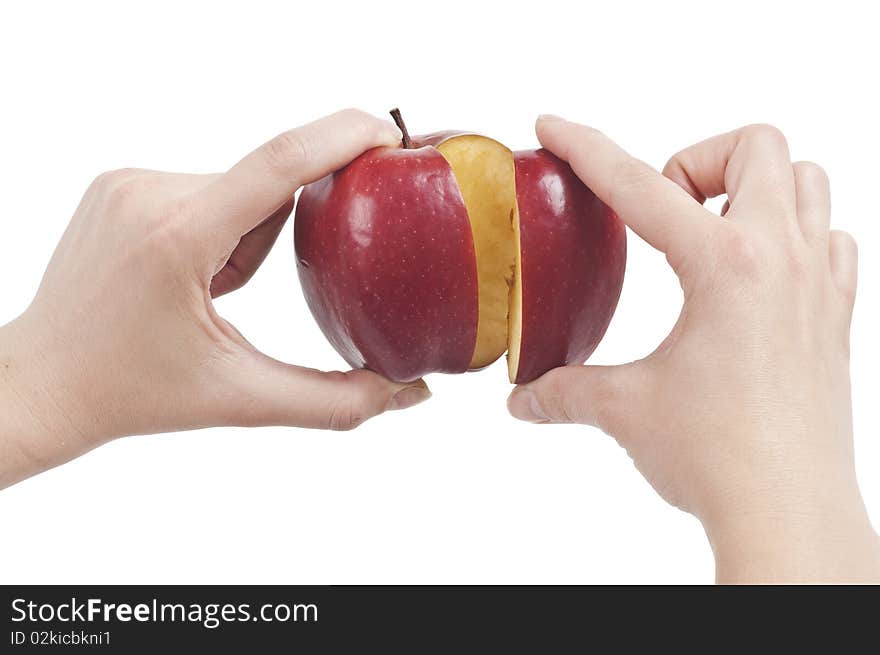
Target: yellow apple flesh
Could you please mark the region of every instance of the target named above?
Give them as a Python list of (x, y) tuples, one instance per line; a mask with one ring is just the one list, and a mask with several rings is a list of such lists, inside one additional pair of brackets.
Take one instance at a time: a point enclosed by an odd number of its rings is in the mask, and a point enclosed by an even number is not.
[(513, 225), (516, 220), (515, 172), (512, 152), (496, 141), (479, 135), (461, 135), (444, 140), (437, 148), (450, 164), (464, 201), (471, 227), (476, 258), (478, 286), (478, 321), (476, 342), (470, 365), (471, 369), (483, 368), (498, 359), (508, 348), (508, 323), (509, 289), (513, 279), (516, 254)]

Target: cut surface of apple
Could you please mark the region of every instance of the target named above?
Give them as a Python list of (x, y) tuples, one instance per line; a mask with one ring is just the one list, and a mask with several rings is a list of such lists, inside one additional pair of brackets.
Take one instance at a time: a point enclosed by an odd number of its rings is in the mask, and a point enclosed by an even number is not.
[(508, 336), (507, 360), (509, 381), (515, 383), (519, 366), (522, 337), (522, 272), (521, 243), (519, 219), (519, 214), (517, 210), (511, 220), (514, 234), (515, 254), (514, 275), (509, 289)]
[(496, 141), (479, 135), (462, 135), (444, 140), (437, 148), (450, 164), (461, 192), (470, 222), (474, 244), (478, 282), (478, 323), (476, 344), (470, 364), (471, 369), (483, 368), (498, 359), (508, 348), (508, 298), (514, 272), (516, 248), (512, 223), (516, 212), (515, 172), (512, 152)]

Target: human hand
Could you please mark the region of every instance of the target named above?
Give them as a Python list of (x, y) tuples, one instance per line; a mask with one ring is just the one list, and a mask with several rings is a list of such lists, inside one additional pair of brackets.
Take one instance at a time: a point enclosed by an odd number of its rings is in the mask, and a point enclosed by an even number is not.
[[(542, 145), (570, 163), (577, 175), (639, 235), (665, 254), (684, 290), (684, 304), (678, 323), (656, 351), (642, 360), (619, 366), (573, 366), (556, 369), (513, 392), (508, 403), (514, 417), (535, 422), (572, 422), (594, 425), (616, 438), (661, 497), (702, 520), (715, 553), (718, 580), (880, 580), (880, 547), (865, 512), (854, 473), (849, 367), (849, 330), (856, 288), (857, 253), (854, 239), (844, 232), (830, 231), (829, 181), (820, 167), (806, 161), (792, 164), (783, 134), (768, 126), (751, 126), (707, 140), (675, 155), (661, 174), (632, 157), (596, 130), (551, 117), (537, 121), (537, 133)], [(729, 204), (722, 220), (701, 206), (705, 199), (727, 193)]]
[(224, 425), (283, 425), (346, 430), (385, 410), (408, 407), (431, 395), (422, 381), (408, 385), (394, 384), (369, 371), (325, 373), (279, 362), (259, 352), (213, 309), (212, 298), (242, 287), (263, 261), (290, 213), (296, 189), (341, 167), (371, 147), (398, 144), (401, 132), (393, 125), (350, 109), (280, 135), (250, 154), (223, 175), (188, 175), (125, 169), (100, 175), (86, 192), (48, 267), (34, 302), (22, 316), (0, 330), (0, 487), (67, 460), (114, 437)]

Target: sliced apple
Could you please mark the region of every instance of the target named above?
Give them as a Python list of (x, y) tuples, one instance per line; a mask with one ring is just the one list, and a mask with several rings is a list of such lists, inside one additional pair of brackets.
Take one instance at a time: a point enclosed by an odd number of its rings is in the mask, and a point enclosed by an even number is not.
[(478, 324), (475, 348), (470, 364), (471, 369), (483, 368), (496, 360), (508, 349), (508, 325), (509, 291), (513, 278), (518, 251), (513, 225), (516, 213), (515, 169), (512, 151), (495, 141), (478, 135), (460, 135), (448, 139), (436, 146), (450, 164), (463, 198), (471, 226), (477, 266), (478, 292)]
[(528, 383), (554, 367), (583, 362), (604, 335), (619, 297), (626, 259), (625, 228), (613, 212), (585, 187), (567, 164), (545, 150), (512, 152), (493, 139), (466, 133), (440, 132), (411, 139), (397, 109), (392, 115), (402, 132), (402, 148), (373, 148), (337, 172), (304, 187), (297, 203), (294, 230), (299, 273), (308, 305), (329, 341), (352, 367), (371, 369), (392, 380), (408, 383), (432, 372), (458, 373), (487, 366), (508, 350), (508, 371), (512, 383)]

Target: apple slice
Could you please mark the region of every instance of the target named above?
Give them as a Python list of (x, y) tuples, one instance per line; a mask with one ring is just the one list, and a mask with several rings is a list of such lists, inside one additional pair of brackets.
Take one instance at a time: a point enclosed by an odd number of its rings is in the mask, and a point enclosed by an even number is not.
[(514, 154), (518, 216), (515, 228), (517, 259), (510, 303), (510, 341), (508, 359), (510, 381), (518, 384), (528, 382), (558, 366), (583, 363), (596, 347), (606, 331), (617, 304), (622, 285), (626, 258), (625, 227), (609, 207), (603, 203), (579, 180), (569, 165), (545, 150), (518, 152)]
[(463, 199), (471, 225), (476, 261), (478, 285), (478, 324), (475, 348), (470, 364), (471, 369), (483, 368), (498, 359), (508, 349), (508, 298), (516, 256), (516, 245), (513, 232), (512, 219), (516, 212), (515, 176), (513, 155), (510, 150), (498, 142), (483, 136), (466, 134), (449, 138), (438, 144), (437, 148), (450, 164)]

